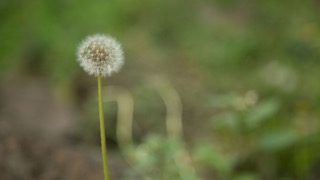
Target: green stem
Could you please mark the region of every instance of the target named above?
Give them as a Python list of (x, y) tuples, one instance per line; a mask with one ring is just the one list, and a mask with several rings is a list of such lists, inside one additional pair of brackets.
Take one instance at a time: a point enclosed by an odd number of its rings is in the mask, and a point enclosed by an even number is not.
[(100, 125), (101, 143), (102, 154), (103, 160), (103, 164), (104, 174), (105, 180), (109, 180), (109, 176), (107, 152), (106, 137), (105, 130), (104, 113), (103, 103), (102, 90), (102, 79), (101, 75), (98, 75), (98, 90), (99, 108), (99, 113)]

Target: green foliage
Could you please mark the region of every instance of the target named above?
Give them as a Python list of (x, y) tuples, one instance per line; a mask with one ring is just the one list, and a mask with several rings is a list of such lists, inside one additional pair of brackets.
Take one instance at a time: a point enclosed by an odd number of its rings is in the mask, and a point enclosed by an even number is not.
[(218, 150), (211, 145), (201, 145), (197, 150), (197, 151), (195, 156), (197, 160), (203, 162), (210, 167), (216, 171), (216, 173), (220, 174), (220, 175), (225, 177), (229, 177), (232, 172), (233, 167), (236, 160), (233, 156), (229, 155)]
[(134, 177), (135, 173), (142, 174), (144, 178), (149, 179), (161, 180), (168, 179), (176, 180), (180, 179), (187, 180), (194, 180), (198, 179), (195, 174), (191, 172), (184, 166), (183, 161), (176, 161), (176, 157), (180, 157), (179, 156), (184, 149), (181, 143), (177, 140), (169, 137), (165, 137), (151, 134), (140, 144), (136, 147), (130, 156), (132, 156), (135, 162), (133, 170), (136, 170), (128, 174), (128, 179)]
[(268, 152), (271, 152), (287, 148), (291, 145), (297, 142), (297, 139), (295, 134), (292, 129), (291, 131), (290, 129), (288, 130), (281, 128), (277, 129), (279, 130), (271, 130), (267, 132), (259, 137), (258, 144), (257, 146), (261, 149)]
[[(233, 95), (218, 96), (212, 100), (212, 105), (216, 110), (220, 110), (219, 114), (215, 115), (212, 119), (213, 135), (212, 142), (198, 144), (195, 155), (200, 164), (217, 173), (221, 179), (261, 179), (267, 177), (273, 179), (280, 177), (285, 177), (300, 178), (304, 179), (308, 178), (308, 171), (316, 160), (317, 153), (319, 146), (314, 144), (312, 139), (318, 136), (320, 132), (317, 120), (314, 125), (316, 128), (307, 130), (295, 125), (297, 120), (289, 121), (282, 119), (281, 104), (278, 100), (272, 99), (261, 101), (257, 101), (249, 106), (245, 106), (246, 102), (246, 98), (240, 95)], [(237, 108), (238, 103), (235, 104), (239, 99), (243, 101), (241, 108)], [(262, 175), (267, 172), (268, 176)]]
[(261, 125), (264, 121), (273, 116), (279, 109), (279, 102), (276, 100), (269, 100), (265, 102), (263, 102), (261, 103), (250, 111), (245, 119), (246, 126), (251, 129), (254, 129)]

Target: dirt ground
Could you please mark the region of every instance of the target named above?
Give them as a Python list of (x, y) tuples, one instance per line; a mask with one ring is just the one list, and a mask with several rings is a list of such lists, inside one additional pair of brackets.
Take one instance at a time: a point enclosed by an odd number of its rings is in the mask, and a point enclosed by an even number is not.
[[(0, 180), (62, 180), (99, 180), (103, 179), (102, 163), (99, 146), (88, 146), (76, 140), (76, 129), (80, 114), (76, 108), (57, 101), (53, 96), (49, 86), (34, 80), (29, 80), (25, 81), (0, 81)], [(124, 162), (115, 147), (111, 147), (108, 152), (109, 156), (110, 179), (123, 179), (128, 167)]]

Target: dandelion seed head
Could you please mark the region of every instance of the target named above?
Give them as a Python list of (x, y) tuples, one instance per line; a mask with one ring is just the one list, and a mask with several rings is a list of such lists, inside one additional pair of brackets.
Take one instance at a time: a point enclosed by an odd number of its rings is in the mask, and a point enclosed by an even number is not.
[(95, 35), (89, 36), (81, 42), (78, 48), (77, 55), (77, 59), (79, 62), (81, 67), (87, 72), (91, 75), (98, 76), (99, 74), (104, 77), (109, 76), (119, 71), (123, 65), (124, 61), (123, 52), (120, 44), (115, 39), (107, 35), (97, 34)]

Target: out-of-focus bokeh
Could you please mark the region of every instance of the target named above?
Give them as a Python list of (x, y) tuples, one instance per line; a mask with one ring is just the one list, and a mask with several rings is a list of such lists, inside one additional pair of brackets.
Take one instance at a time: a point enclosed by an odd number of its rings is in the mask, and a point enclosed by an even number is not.
[(96, 78), (88, 76), (80, 67), (75, 55), (78, 44), (88, 35), (99, 33), (110, 34), (122, 43), (125, 54), (125, 67), (117, 74), (104, 80), (105, 114), (109, 160), (111, 179), (190, 180), (223, 180), (320, 179), (320, 81), (320, 3), (316, 0), (260, 0), (215, 0), (95, 0), (91, 1), (79, 0), (0, 0), (0, 180), (88, 180), (103, 179), (99, 132)]

